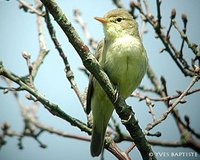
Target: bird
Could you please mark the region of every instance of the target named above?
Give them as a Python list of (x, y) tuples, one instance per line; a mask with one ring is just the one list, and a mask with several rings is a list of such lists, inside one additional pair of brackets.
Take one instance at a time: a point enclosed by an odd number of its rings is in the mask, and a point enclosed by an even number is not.
[[(128, 98), (134, 90), (138, 87), (142, 80), (146, 72), (147, 68), (148, 60), (147, 56), (146, 51), (141, 40), (138, 29), (138, 25), (136, 21), (133, 17), (127, 10), (123, 9), (115, 9), (108, 12), (102, 17), (95, 17), (96, 20), (102, 23), (105, 37), (98, 43), (96, 51), (95, 56), (102, 68), (108, 76), (111, 81), (113, 85), (119, 93), (124, 99)], [(106, 129), (114, 109), (114, 107), (112, 103), (96, 79), (90, 74), (86, 102), (86, 111), (88, 115), (91, 110), (93, 118), (92, 135), (90, 149), (91, 155), (95, 157), (100, 155), (103, 149), (105, 139)]]

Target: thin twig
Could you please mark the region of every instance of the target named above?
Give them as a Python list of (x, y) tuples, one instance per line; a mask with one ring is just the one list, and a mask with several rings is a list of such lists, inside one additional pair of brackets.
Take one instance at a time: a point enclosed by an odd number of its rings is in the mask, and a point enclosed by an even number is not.
[[(141, 23), (140, 36), (142, 40), (144, 34), (148, 32), (145, 27), (146, 27), (146, 22), (142, 17), (142, 23), (141, 21), (142, 25)], [(141, 14), (141, 16), (142, 16), (142, 15)]]
[(129, 153), (135, 148), (135, 143), (132, 143), (125, 152), (128, 154)]
[(146, 14), (149, 18), (150, 16), (150, 11), (149, 7), (148, 0), (144, 0), (144, 5), (146, 10)]
[[(175, 99), (179, 97), (182, 92), (180, 91), (179, 90), (178, 94), (173, 95), (160, 98), (153, 98), (145, 95), (143, 96), (139, 93), (137, 92), (136, 94), (135, 92), (131, 94), (132, 97), (136, 97), (139, 98), (140, 101), (143, 100), (148, 97), (149, 100), (157, 102), (162, 101), (167, 101)], [(195, 88), (197, 89), (194, 89), (188, 92), (185, 96), (187, 96), (197, 92), (200, 92), (200, 88)], [(182, 102), (181, 100), (180, 103)]]
[(176, 15), (176, 11), (174, 7), (171, 12), (170, 20), (170, 24), (168, 29), (167, 32), (166, 37), (169, 39), (170, 38), (169, 35), (170, 32), (173, 24), (173, 20), (174, 22)]
[[(186, 64), (184, 60), (185, 59), (181, 59), (181, 64), (177, 58), (178, 52), (175, 48), (171, 42), (168, 35), (168, 37), (162, 32), (160, 27), (158, 27), (156, 18), (152, 15), (150, 17), (143, 11), (142, 6), (139, 1), (138, 3), (131, 2), (134, 3), (134, 7), (144, 16), (146, 21), (151, 25), (157, 34), (158, 38), (160, 39), (163, 44), (165, 48), (165, 51), (167, 51), (173, 60), (181, 71), (185, 76), (191, 76), (191, 77), (195, 76), (195, 75), (194, 71), (188, 68), (185, 64)], [(199, 53), (199, 51), (195, 45), (193, 45), (192, 44), (191, 49), (192, 47), (194, 52), (195, 50), (195, 54)], [(159, 0), (157, 0), (158, 2), (159, 4)], [(182, 65), (183, 63), (183, 67)]]
[(43, 13), (39, 11), (31, 5), (27, 4), (26, 2), (22, 0), (18, 0), (19, 2), (22, 6), (20, 6), (20, 7), (24, 6), (22, 7), (25, 7), (31, 11), (31, 13), (35, 13), (39, 16), (44, 16), (44, 14)]
[(127, 153), (121, 150), (116, 144), (110, 137), (106, 137), (106, 142), (109, 142), (105, 144), (105, 147), (112, 153), (120, 160), (131, 160)]
[[(22, 148), (22, 142), (21, 142), (23, 137), (28, 136), (33, 138), (39, 143), (41, 147), (45, 148), (45, 146), (38, 138), (40, 134), (44, 131), (64, 137), (69, 138), (71, 138), (84, 141), (90, 141), (90, 139), (91, 138), (78, 135), (73, 134), (69, 134), (57, 129), (48, 126), (43, 124), (38, 121), (36, 116), (36, 112), (32, 110), (33, 107), (26, 107), (22, 100), (20, 98), (18, 94), (15, 90), (12, 90), (12, 92), (21, 110), (21, 114), (24, 120), (24, 123), (26, 127), (24, 127), (24, 131), (22, 133), (18, 133), (14, 131), (7, 130), (6, 133), (3, 134), (6, 136), (11, 136), (20, 137), (20, 145)], [(6, 83), (7, 83), (9, 88), (13, 88), (12, 87), (11, 81), (10, 81), (7, 79), (5, 79)], [(40, 130), (37, 134), (33, 131), (36, 130), (31, 127), (33, 127), (33, 125)], [(32, 130), (33, 132), (27, 132), (27, 130)], [(4, 126), (8, 126), (9, 125), (4, 124)], [(35, 109), (36, 105), (34, 105), (34, 107)], [(8, 127), (3, 127), (6, 128), (10, 128)], [(35, 102), (34, 104), (36, 104)]]
[(48, 100), (40, 93), (39, 92), (36, 88), (31, 87), (24, 82), (21, 78), (5, 69), (1, 63), (0, 65), (0, 75), (1, 75), (7, 78), (16, 83), (20, 86), (22, 90), (26, 90), (28, 92), (33, 96), (40, 102), (41, 102), (46, 109), (51, 113), (56, 116), (61, 118), (62, 119), (67, 121), (72, 125), (77, 127), (83, 131), (87, 132), (89, 134), (91, 133), (91, 129), (87, 127), (87, 125), (79, 120), (73, 117), (72, 117), (66, 113), (62, 110), (61, 109), (58, 105), (53, 103)]
[(193, 77), (193, 78), (191, 82), (185, 90), (173, 104), (169, 107), (165, 113), (163, 113), (161, 117), (157, 120), (147, 125), (148, 126), (144, 129), (147, 131), (151, 130), (153, 128), (167, 118), (167, 117), (172, 110), (176, 107), (187, 93), (198, 80), (199, 78), (200, 77), (197, 76)]
[[(190, 148), (194, 149), (197, 153), (200, 153), (200, 145), (196, 141), (192, 139), (191, 135), (188, 133), (190, 132), (186, 133), (189, 134), (184, 136), (188, 137), (183, 140), (172, 141), (168, 141), (158, 140), (152, 139), (148, 139), (148, 142), (152, 145), (166, 147), (183, 147)], [(131, 137), (127, 135), (123, 135), (123, 137), (124, 139), (122, 140), (126, 141), (133, 142), (132, 138)]]
[(156, 120), (154, 109), (153, 110), (154, 105), (148, 97), (145, 98), (146, 104), (149, 108), (149, 113), (151, 114), (153, 122), (157, 121)]
[(183, 32), (181, 30), (178, 26), (177, 23), (174, 22), (173, 25), (179, 33), (182, 39), (186, 42), (188, 46), (196, 56), (199, 55), (200, 55), (200, 49), (199, 51), (198, 45), (194, 44), (196, 43), (191, 43), (189, 40), (187, 35)]
[(28, 77), (29, 79), (30, 86), (34, 87), (33, 86), (33, 80), (32, 73), (33, 67), (31, 63), (30, 64), (31, 55), (25, 51), (23, 51), (22, 54), (23, 57), (26, 61), (29, 73)]
[[(38, 33), (39, 50), (39, 53), (36, 59), (33, 63), (32, 66), (32, 75), (33, 81), (36, 76), (38, 72), (39, 68), (44, 61), (44, 60), (47, 55), (49, 51), (46, 46), (43, 30), (42, 23), (42, 17), (37, 15), (36, 18)], [(38, 6), (38, 4), (39, 4), (42, 3), (37, 0), (35, 0), (36, 6)], [(40, 9), (41, 11), (41, 8)]]
[(66, 55), (65, 54), (56, 36), (56, 32), (51, 22), (50, 17), (48, 11), (49, 10), (46, 10), (46, 14), (45, 18), (47, 27), (51, 38), (54, 44), (56, 49), (57, 49), (59, 54), (62, 59), (65, 66), (65, 70), (66, 76), (68, 80), (70, 83), (71, 87), (75, 92), (85, 112), (84, 104), (84, 101), (83, 100), (79, 89), (75, 81), (74, 74), (71, 68)]
[(160, 6), (162, 1), (160, 0), (156, 0), (157, 12), (157, 25), (159, 26), (156, 26), (160, 29), (159, 30), (162, 28), (161, 23), (161, 17), (162, 19), (161, 15)]

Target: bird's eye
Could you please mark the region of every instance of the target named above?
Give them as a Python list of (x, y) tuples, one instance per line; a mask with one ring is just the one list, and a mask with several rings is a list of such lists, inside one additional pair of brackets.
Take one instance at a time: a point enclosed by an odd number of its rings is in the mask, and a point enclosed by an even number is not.
[(117, 20), (116, 18), (117, 22), (121, 22), (122, 20), (122, 18), (117, 18)]

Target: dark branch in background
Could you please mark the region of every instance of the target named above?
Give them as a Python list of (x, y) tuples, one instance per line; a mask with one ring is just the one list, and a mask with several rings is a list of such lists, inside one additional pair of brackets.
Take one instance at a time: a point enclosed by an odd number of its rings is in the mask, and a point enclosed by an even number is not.
[(176, 11), (174, 7), (171, 12), (170, 20), (170, 24), (166, 34), (167, 39), (168, 38), (170, 38), (169, 35), (172, 27), (173, 21), (176, 16)]
[(77, 127), (83, 131), (87, 132), (89, 134), (91, 133), (91, 129), (87, 127), (87, 125), (77, 119), (74, 118), (67, 114), (63, 111), (61, 110), (59, 106), (53, 103), (48, 100), (40, 93), (35, 88), (31, 87), (24, 82), (21, 78), (5, 69), (2, 63), (0, 65), (0, 75), (1, 75), (9, 79), (19, 85), (21, 87), (19, 87), (21, 91), (25, 91), (24, 90), (28, 92), (33, 96), (40, 102), (41, 102), (46, 109), (51, 113), (56, 116), (59, 117), (64, 120), (68, 121), (72, 126), (76, 126)]
[[(145, 100), (148, 98), (148, 100), (156, 102), (167, 101), (174, 100), (172, 99), (177, 99), (180, 95), (181, 93), (182, 95), (182, 91), (177, 91), (177, 94), (173, 95), (160, 98), (153, 98), (146, 95), (144, 95), (144, 96), (139, 93), (132, 93), (132, 94), (131, 96), (139, 98), (140, 101)], [(194, 93), (200, 92), (200, 88), (196, 88), (198, 89), (191, 89), (190, 92), (189, 90), (185, 96), (188, 96)], [(185, 101), (183, 100), (178, 103), (185, 103)]]
[(160, 123), (167, 118), (167, 117), (178, 104), (189, 91), (196, 82), (198, 81), (199, 77), (195, 76), (192, 80), (192, 81), (189, 85), (185, 90), (176, 100), (168, 109), (160, 118), (161, 119), (156, 120), (152, 123), (148, 124), (148, 125), (145, 130), (149, 131), (150, 130)]
[[(172, 22), (172, 24), (171, 23), (166, 35), (162, 30), (162, 24), (158, 25), (156, 24), (161, 23), (161, 18), (159, 15), (160, 10), (160, 6), (162, 1), (158, 0), (157, 1), (157, 5), (158, 19), (156, 19), (153, 15), (149, 13), (145, 13), (139, 0), (137, 3), (132, 0), (131, 3), (132, 4), (131, 6), (138, 10), (143, 17), (144, 17), (146, 22), (147, 22), (152, 26), (155, 31), (156, 35), (157, 33), (157, 38), (159, 38), (163, 44), (165, 48), (164, 47), (163, 51), (167, 51), (173, 60), (184, 75), (192, 77), (198, 74), (199, 74), (199, 70), (196, 69), (196, 71), (190, 64), (190, 66), (188, 65), (186, 60), (183, 57), (179, 56), (180, 54), (179, 52), (174, 46), (170, 39), (170, 35), (171, 25), (174, 23), (175, 23), (175, 19), (176, 13), (174, 9), (171, 16)], [(188, 36), (182, 34), (182, 36), (181, 38), (185, 39), (185, 40), (187, 44), (187, 39), (188, 41), (189, 47), (195, 55), (196, 57), (193, 59), (199, 59), (200, 52), (199, 49), (196, 44), (189, 42), (189, 41), (186, 37)], [(144, 1), (146, 5), (148, 5), (147, 2), (148, 1)], [(132, 8), (130, 9), (133, 10)]]
[[(193, 132), (192, 133), (190, 127), (186, 126), (186, 124), (182, 121), (178, 112), (178, 110), (173, 109), (172, 111), (171, 109), (172, 116), (173, 116), (178, 128), (181, 135), (182, 137), (182, 135), (187, 133), (188, 136), (186, 137), (190, 137), (190, 138), (186, 140), (188, 145), (192, 148), (192, 147), (199, 146), (195, 144), (198, 142), (194, 142), (193, 137), (192, 139), (191, 133), (197, 137), (197, 135), (195, 131)], [(149, 66), (147, 73), (148, 76), (151, 81), (151, 82), (155, 88), (155, 93), (164, 98), (166, 95), (164, 91), (163, 92), (162, 87), (158, 79), (152, 69)], [(169, 109), (172, 105), (169, 100), (163, 102)], [(198, 77), (194, 77), (194, 81), (198, 80)], [(180, 99), (179, 103), (181, 100), (180, 95), (179, 93), (179, 96), (176, 98), (180, 98)], [(200, 148), (196, 149), (194, 149), (200, 151)], [(191, 85), (193, 85), (193, 81), (192, 80)], [(165, 113), (162, 114), (165, 116)], [(181, 94), (183, 95), (183, 91)], [(179, 101), (175, 101), (176, 103)], [(186, 91), (184, 94), (187, 93)]]
[(85, 67), (79, 67), (79, 70), (83, 72), (88, 78), (90, 74), (90, 73)]
[(65, 70), (66, 76), (71, 85), (71, 88), (73, 88), (83, 108), (85, 111), (84, 104), (84, 103), (82, 99), (81, 94), (79, 90), (75, 81), (73, 71), (71, 69), (70, 65), (66, 56), (63, 50), (62, 49), (60, 44), (57, 38), (56, 37), (56, 33), (50, 20), (49, 14), (47, 10), (46, 9), (46, 13), (45, 18), (48, 30), (52, 40), (55, 46), (59, 53), (59, 54), (63, 61), (65, 66)]
[(115, 91), (110, 82), (108, 77), (99, 65), (96, 59), (93, 57), (88, 48), (82, 41), (71, 24), (67, 19), (60, 8), (59, 8), (54, 0), (49, 1), (45, 0), (41, 0), (45, 6), (49, 11), (60, 26), (68, 38), (70, 43), (71, 43), (81, 58), (85, 67), (91, 72), (98, 81), (110, 99), (113, 103), (115, 107), (116, 111), (129, 132), (140, 152), (144, 160), (145, 159), (156, 159), (154, 155), (151, 158), (150, 156), (152, 152), (151, 148), (138, 124), (138, 121), (135, 119), (134, 114), (130, 106), (127, 106), (124, 100), (120, 96), (117, 101), (116, 103), (115, 100)]
[[(185, 34), (186, 34), (187, 28), (187, 24), (188, 20), (187, 19), (187, 15), (183, 14), (182, 15), (182, 19), (184, 26), (183, 30), (181, 31)], [(179, 50), (181, 57), (183, 53), (184, 44), (185, 40), (183, 39), (182, 38), (182, 42), (181, 46), (180, 51)]]
[[(160, 8), (161, 2), (161, 0), (156, 0), (157, 10), (157, 23), (158, 33), (160, 28), (161, 29), (162, 28), (161, 23), (161, 17), (162, 19), (161, 14)], [(147, 2), (146, 3), (147, 5)]]
[[(48, 147), (39, 140), (39, 136), (44, 132), (49, 132), (49, 133), (58, 135), (64, 137), (80, 140), (85, 141), (90, 141), (90, 139), (91, 138), (78, 135), (71, 134), (65, 133), (64, 132), (49, 126), (43, 124), (38, 121), (36, 113), (37, 111), (37, 107), (38, 103), (36, 102), (32, 102), (34, 103), (30, 105), (32, 106), (26, 106), (20, 98), (17, 91), (16, 90), (12, 90), (12, 92), (19, 106), (21, 111), (21, 115), (24, 121), (24, 126), (25, 126), (22, 132), (18, 133), (14, 131), (11, 131), (10, 126), (6, 123), (3, 124), (1, 128), (2, 132), (2, 134), (0, 134), (0, 149), (6, 142), (6, 137), (13, 137), (13, 136), (17, 137), (19, 142), (18, 143), (19, 149), (23, 149), (23, 145), (22, 141), (24, 137), (30, 137), (36, 140), (39, 144), (41, 148), (45, 148)], [(11, 87), (12, 89), (12, 85), (10, 80), (4, 79), (7, 83), (10, 89)], [(27, 98), (29, 97), (31, 96), (27, 96)]]
[(198, 47), (199, 46), (194, 43), (191, 43), (188, 38), (186, 34), (186, 26), (188, 19), (187, 21), (187, 17), (184, 13), (182, 16), (182, 19), (184, 24), (184, 28), (182, 32), (181, 30), (176, 23), (176, 21), (173, 22), (173, 24), (175, 28), (179, 33), (182, 39), (186, 42), (188, 46), (192, 51), (192, 53), (194, 53), (197, 57), (199, 60), (200, 56), (200, 51)]

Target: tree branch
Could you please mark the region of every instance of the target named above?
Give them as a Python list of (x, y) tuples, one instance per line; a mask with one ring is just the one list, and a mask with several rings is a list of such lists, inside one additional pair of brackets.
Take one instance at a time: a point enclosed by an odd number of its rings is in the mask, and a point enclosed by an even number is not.
[(160, 118), (160, 119), (153, 122), (149, 124), (148, 125), (148, 126), (144, 129), (148, 131), (150, 130), (160, 123), (167, 118), (167, 117), (177, 105), (177, 104), (181, 103), (180, 102), (183, 98), (188, 92), (197, 81), (198, 81), (199, 77), (200, 76), (194, 76), (191, 82), (185, 90), (179, 97), (180, 98), (177, 98), (175, 102), (169, 107), (165, 113), (163, 113), (163, 114)]
[(42, 103), (47, 110), (54, 115), (55, 115), (69, 122), (72, 126), (76, 126), (82, 130), (83, 131), (88, 132), (86, 133), (91, 134), (91, 129), (87, 127), (87, 125), (77, 119), (74, 118), (67, 114), (62, 110), (61, 110), (59, 106), (53, 103), (48, 100), (41, 94), (35, 88), (31, 87), (24, 82), (21, 78), (14, 74), (10, 72), (4, 68), (2, 63), (0, 63), (0, 75), (2, 75), (7, 78), (11, 80), (19, 85), (21, 90), (25, 90), (35, 97), (38, 101)]
[[(154, 155), (154, 154), (149, 154), (153, 152), (145, 137), (141, 129), (138, 124), (138, 121), (135, 119), (134, 114), (130, 106), (126, 105), (125, 100), (119, 96), (118, 100), (116, 101), (115, 95), (115, 91), (108, 77), (102, 69), (95, 58), (94, 57), (89, 50), (89, 49), (83, 42), (78, 35), (75, 30), (62, 11), (58, 6), (54, 0), (41, 0), (42, 2), (49, 11), (60, 26), (68, 38), (70, 43), (71, 43), (81, 58), (84, 65), (94, 76), (100, 84), (112, 102), (115, 107), (116, 111), (129, 132), (140, 152), (143, 158), (143, 159), (147, 160), (152, 159), (156, 159)], [(150, 155), (153, 155), (153, 157), (150, 157)]]
[(47, 9), (46, 12), (45, 19), (48, 30), (51, 38), (54, 44), (56, 49), (58, 50), (59, 54), (63, 61), (65, 66), (65, 70), (66, 76), (68, 80), (70, 83), (71, 87), (75, 92), (84, 110), (85, 110), (84, 105), (83, 99), (82, 99), (80, 91), (75, 81), (74, 74), (71, 68), (67, 58), (56, 36), (56, 32), (51, 22), (50, 17)]

